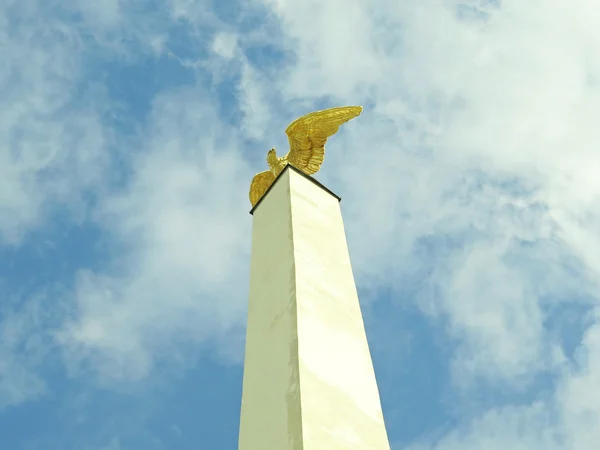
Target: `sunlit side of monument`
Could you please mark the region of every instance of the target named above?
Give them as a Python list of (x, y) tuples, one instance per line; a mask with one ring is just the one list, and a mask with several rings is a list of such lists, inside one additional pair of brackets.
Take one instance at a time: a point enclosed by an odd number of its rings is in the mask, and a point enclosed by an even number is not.
[(253, 229), (249, 304), (239, 442), (239, 450), (340, 450), (345, 449), (390, 450), (377, 386), (352, 271), (338, 197), (301, 170), (287, 164), (253, 209)]

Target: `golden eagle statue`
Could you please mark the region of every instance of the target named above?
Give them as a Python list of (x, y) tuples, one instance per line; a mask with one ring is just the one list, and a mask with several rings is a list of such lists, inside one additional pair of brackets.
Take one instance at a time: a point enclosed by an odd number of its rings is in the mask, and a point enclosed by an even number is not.
[(267, 163), (270, 170), (256, 174), (251, 183), (249, 195), (251, 204), (254, 207), (288, 163), (301, 170), (308, 175), (312, 175), (318, 171), (324, 159), (324, 146), (328, 138), (337, 132), (341, 125), (358, 116), (362, 111), (362, 106), (348, 106), (327, 109), (310, 113), (297, 119), (289, 125), (286, 131), (289, 141), (290, 149), (285, 157), (277, 157), (274, 147), (267, 153)]

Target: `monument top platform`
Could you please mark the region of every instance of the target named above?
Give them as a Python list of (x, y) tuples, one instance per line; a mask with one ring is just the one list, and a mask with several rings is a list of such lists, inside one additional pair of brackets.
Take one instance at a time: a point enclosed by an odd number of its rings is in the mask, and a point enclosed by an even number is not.
[(291, 170), (297, 173), (319, 187), (323, 190), (328, 193), (339, 201), (341, 201), (341, 197), (336, 194), (329, 189), (317, 180), (294, 166), (288, 163), (285, 168), (281, 171), (274, 181), (265, 193), (256, 204), (249, 212), (252, 216), (256, 210), (283, 175), (287, 170)]

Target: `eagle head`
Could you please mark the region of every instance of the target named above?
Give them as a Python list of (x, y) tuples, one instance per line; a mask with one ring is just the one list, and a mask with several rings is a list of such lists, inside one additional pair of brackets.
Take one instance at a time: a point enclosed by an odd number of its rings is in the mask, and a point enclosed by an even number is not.
[(272, 149), (268, 151), (266, 160), (269, 165), (274, 165), (276, 164), (278, 159), (276, 155), (276, 151), (273, 147)]

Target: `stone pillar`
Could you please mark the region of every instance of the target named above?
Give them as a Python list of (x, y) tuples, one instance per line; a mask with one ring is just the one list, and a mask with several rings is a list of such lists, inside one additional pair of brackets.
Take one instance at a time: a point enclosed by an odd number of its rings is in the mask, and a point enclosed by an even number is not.
[(315, 180), (289, 165), (281, 174), (253, 210), (251, 273), (239, 443), (239, 450), (390, 450), (383, 418), (378, 391), (351, 267), (338, 197)]

